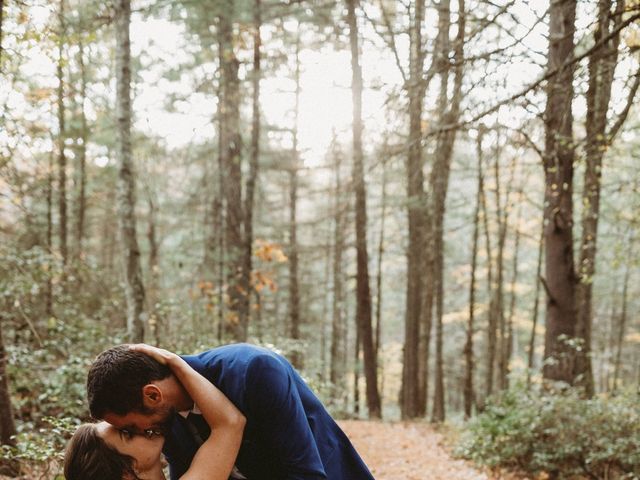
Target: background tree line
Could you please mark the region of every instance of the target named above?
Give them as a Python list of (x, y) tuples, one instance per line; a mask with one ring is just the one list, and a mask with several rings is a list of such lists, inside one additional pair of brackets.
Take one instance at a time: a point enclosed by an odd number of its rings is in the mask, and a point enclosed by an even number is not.
[[(414, 1), (152, 1), (2, 0), (0, 7), (0, 211), (2, 308), (0, 312), (0, 432), (3, 444), (16, 444), (15, 434), (56, 415), (83, 417), (83, 370), (95, 353), (111, 343), (147, 341), (185, 352), (226, 342), (251, 341), (279, 348), (302, 370), (337, 414), (421, 418), (443, 423), (449, 413), (471, 416), (493, 396), (521, 379), (526, 385), (579, 386), (585, 396), (640, 387), (640, 334), (637, 314), (639, 189), (637, 92), (639, 85), (640, 3), (630, 0), (536, 2), (467, 0)], [(306, 86), (318, 57), (330, 58), (340, 68), (326, 73), (323, 87), (349, 91), (347, 110), (335, 98), (325, 119), (322, 93)], [(312, 131), (329, 125), (333, 133), (320, 152)], [(174, 48), (157, 46), (164, 35)]]

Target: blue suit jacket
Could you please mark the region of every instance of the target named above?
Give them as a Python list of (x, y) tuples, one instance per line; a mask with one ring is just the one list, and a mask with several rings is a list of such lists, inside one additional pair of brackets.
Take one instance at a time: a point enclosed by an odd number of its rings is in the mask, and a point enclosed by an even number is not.
[[(235, 464), (248, 480), (374, 480), (372, 475), (346, 436), (302, 379), (285, 358), (267, 349), (246, 344), (234, 344), (213, 349), (197, 355), (183, 357), (193, 368), (212, 382), (234, 403), (247, 419), (242, 444)], [(164, 452), (170, 464), (171, 480), (177, 480), (188, 468), (198, 447), (181, 416), (175, 415), (171, 432), (166, 439)]]

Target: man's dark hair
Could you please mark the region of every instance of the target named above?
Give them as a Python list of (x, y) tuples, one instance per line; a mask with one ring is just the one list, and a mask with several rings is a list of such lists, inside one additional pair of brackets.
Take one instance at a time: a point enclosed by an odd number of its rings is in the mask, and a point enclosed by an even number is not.
[(91, 366), (87, 377), (87, 393), (91, 415), (95, 418), (102, 419), (106, 413), (114, 413), (118, 415), (124, 415), (130, 412), (138, 412), (147, 413), (143, 404), (142, 387), (154, 381), (164, 379), (171, 374), (169, 367), (161, 364), (147, 355), (130, 349), (128, 345), (119, 345), (100, 353)]

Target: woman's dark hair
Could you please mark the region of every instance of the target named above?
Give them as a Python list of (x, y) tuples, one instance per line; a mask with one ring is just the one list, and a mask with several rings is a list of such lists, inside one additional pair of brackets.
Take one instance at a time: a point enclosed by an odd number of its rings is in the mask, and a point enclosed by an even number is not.
[(114, 413), (118, 415), (124, 415), (130, 412), (141, 412), (146, 413), (143, 403), (142, 388), (151, 382), (168, 377), (171, 373), (169, 367), (161, 364), (146, 354), (132, 350), (126, 345), (119, 345), (102, 352), (94, 361), (89, 370), (87, 381), (87, 393), (91, 415), (97, 419), (102, 419), (106, 413)]
[(122, 454), (107, 444), (99, 435), (95, 424), (83, 424), (76, 430), (69, 443), (66, 450), (64, 464), (64, 475), (66, 480), (121, 480), (125, 479), (140, 480), (133, 468), (134, 458)]

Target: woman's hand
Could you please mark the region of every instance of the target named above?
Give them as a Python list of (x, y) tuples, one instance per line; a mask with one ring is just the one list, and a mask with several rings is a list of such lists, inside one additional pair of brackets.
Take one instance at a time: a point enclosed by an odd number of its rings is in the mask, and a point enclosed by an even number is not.
[(177, 355), (167, 350), (149, 345), (147, 344), (142, 343), (138, 344), (133, 344), (129, 346), (130, 349), (139, 352), (143, 353), (149, 356), (161, 364), (165, 365), (169, 365), (170, 361), (176, 357)]

